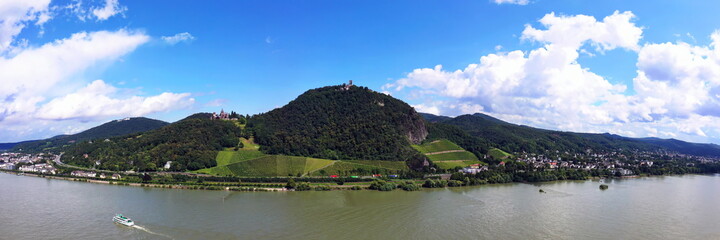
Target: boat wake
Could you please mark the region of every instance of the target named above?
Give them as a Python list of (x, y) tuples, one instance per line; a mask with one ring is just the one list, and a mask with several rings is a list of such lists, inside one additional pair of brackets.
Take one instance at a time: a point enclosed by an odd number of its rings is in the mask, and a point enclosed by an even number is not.
[(134, 225), (133, 228), (147, 232), (147, 233), (159, 236), (165, 237), (169, 239), (175, 239), (170, 236), (163, 234), (158, 233), (151, 231), (150, 230), (143, 227), (142, 226)]

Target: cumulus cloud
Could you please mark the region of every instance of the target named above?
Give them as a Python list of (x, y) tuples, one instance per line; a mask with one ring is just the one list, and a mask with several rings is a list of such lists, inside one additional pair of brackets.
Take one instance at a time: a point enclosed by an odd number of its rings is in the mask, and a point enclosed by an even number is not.
[(37, 25), (41, 26), (48, 21), (52, 17), (49, 13), (49, 8), (50, 0), (4, 0), (0, 2), (0, 54), (6, 52), (11, 46), (15, 38), (28, 23), (34, 23)]
[(103, 7), (101, 7), (93, 8), (91, 12), (94, 17), (99, 21), (103, 21), (108, 19), (113, 16), (124, 13), (126, 10), (127, 12), (127, 7), (123, 6), (120, 5), (119, 0), (105, 0), (105, 3)]
[(182, 32), (184, 33), (179, 33), (172, 36), (162, 36), (161, 39), (167, 43), (171, 45), (174, 45), (180, 42), (185, 42), (194, 40), (196, 38), (187, 32)]
[(66, 120), (71, 119), (90, 120), (107, 117), (120, 116), (143, 116), (152, 113), (184, 108), (191, 106), (195, 100), (189, 97), (190, 93), (183, 93), (179, 94), (166, 92), (158, 95), (149, 97), (133, 96), (122, 98), (113, 98), (113, 95), (117, 94), (118, 89), (108, 84), (101, 80), (96, 80), (85, 87), (75, 92), (52, 100), (40, 108), (36, 115), (39, 119), (54, 120)]
[[(708, 46), (696, 46), (682, 42), (674, 43), (641, 43), (643, 28), (635, 25), (633, 12), (615, 12), (599, 21), (593, 17), (584, 15), (562, 16), (550, 13), (539, 20), (542, 29), (527, 25), (522, 33), (521, 39), (542, 44), (538, 48), (525, 52), (520, 50), (491, 54), (481, 57), (479, 63), (470, 64), (462, 70), (444, 70), (441, 64), (431, 68), (416, 68), (405, 77), (385, 86), (383, 90), (391, 90), (397, 93), (404, 92), (426, 101), (415, 105), (420, 111), (425, 110), (443, 114), (454, 115), (478, 112), (486, 112), (510, 121), (541, 127), (571, 131), (608, 132), (634, 136), (680, 137), (688, 140), (720, 142), (720, 135), (717, 131), (720, 113), (720, 51), (717, 47), (720, 42), (720, 31), (711, 35), (712, 43)], [(638, 54), (637, 75), (633, 80), (632, 95), (627, 92), (628, 86), (610, 81), (584, 67), (577, 61), (580, 53), (591, 54), (601, 58), (605, 51), (624, 49)], [(433, 99), (446, 99), (439, 102)]]
[(32, 112), (37, 104), (44, 100), (51, 93), (50, 91), (69, 78), (102, 61), (112, 61), (132, 51), (138, 46), (148, 41), (149, 37), (142, 33), (132, 32), (124, 30), (120, 30), (113, 32), (104, 31), (89, 33), (83, 32), (74, 34), (68, 38), (49, 43), (37, 48), (28, 48), (11, 58), (0, 58), (0, 79), (3, 79), (3, 86), (0, 90), (0, 104), (0, 111), (6, 116), (24, 112)]
[(106, 65), (133, 51), (139, 46), (149, 41), (150, 37), (141, 32), (121, 29), (116, 31), (81, 32), (73, 34), (68, 38), (56, 40), (38, 47), (24, 47), (11, 56), (0, 56), (0, 78), (3, 86), (0, 90), (0, 135), (7, 139), (21, 140), (31, 136), (64, 133), (56, 132), (77, 128), (77, 121), (60, 121), (72, 119), (83, 121), (92, 121), (110, 117), (140, 116), (161, 111), (166, 111), (189, 106), (195, 102), (187, 93), (164, 93), (153, 96), (140, 96), (123, 94), (123, 90), (111, 86), (100, 80), (83, 87), (84, 83), (79, 76), (87, 70), (99, 65)]
[(499, 5), (502, 4), (510, 4), (521, 5), (525, 5), (529, 4), (529, 0), (493, 0), (493, 2)]
[(522, 39), (528, 39), (542, 42), (546, 42), (565, 47), (577, 49), (582, 45), (587, 42), (594, 46), (599, 50), (611, 50), (620, 47), (635, 50), (639, 49), (638, 42), (642, 37), (642, 28), (636, 26), (631, 20), (635, 17), (633, 13), (628, 11), (621, 13), (616, 11), (611, 15), (606, 17), (601, 21), (597, 21), (594, 17), (585, 15), (565, 16), (557, 16), (553, 13), (548, 14), (543, 17), (539, 21), (547, 30), (537, 29), (528, 24), (522, 34)]

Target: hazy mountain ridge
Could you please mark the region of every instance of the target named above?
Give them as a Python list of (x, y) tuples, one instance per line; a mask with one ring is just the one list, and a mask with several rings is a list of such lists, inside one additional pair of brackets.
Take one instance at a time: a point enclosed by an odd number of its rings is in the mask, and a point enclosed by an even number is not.
[(160, 128), (169, 124), (169, 123), (159, 120), (142, 117), (136, 117), (132, 118), (127, 118), (110, 121), (98, 126), (89, 129), (76, 134), (68, 135), (59, 135), (51, 138), (39, 140), (22, 142), (17, 144), (12, 147), (12, 151), (36, 152), (45, 151), (59, 152), (63, 148), (75, 143), (88, 140), (109, 138), (119, 136), (142, 132)]
[(507, 151), (541, 153), (546, 150), (555, 151), (581, 152), (589, 149), (606, 151), (633, 150), (647, 151), (664, 150), (693, 155), (704, 156), (720, 156), (720, 146), (712, 144), (691, 143), (674, 139), (644, 138), (632, 138), (606, 133), (601, 134), (566, 132), (542, 129), (509, 123), (485, 114), (477, 113), (470, 115), (463, 115), (452, 118), (443, 118), (430, 114), (422, 114), (434, 120), (436, 124), (445, 124), (458, 127), (473, 136), (486, 140), (490, 146), (501, 148)]

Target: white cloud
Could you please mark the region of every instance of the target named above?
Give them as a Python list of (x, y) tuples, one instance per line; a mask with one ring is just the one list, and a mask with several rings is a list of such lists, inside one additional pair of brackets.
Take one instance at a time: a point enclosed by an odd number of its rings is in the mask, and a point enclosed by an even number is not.
[(108, 19), (113, 16), (118, 14), (122, 14), (123, 12), (127, 11), (127, 7), (119, 5), (119, 0), (105, 0), (105, 4), (103, 7), (99, 8), (93, 8), (91, 14), (96, 17), (98, 21), (103, 21)]
[(41, 26), (49, 20), (52, 16), (48, 13), (50, 0), (4, 0), (0, 2), (0, 54), (2, 54), (8, 50), (12, 45), (14, 38), (20, 33), (27, 23), (34, 22), (36, 25)]
[(38, 47), (23, 47), (12, 56), (0, 56), (0, 80), (3, 86), (0, 90), (0, 135), (5, 140), (22, 140), (32, 136), (44, 136), (66, 132), (70, 128), (75, 129), (78, 125), (78, 121), (59, 121), (67, 119), (73, 119), (83, 121), (97, 121), (110, 117), (140, 116), (156, 112), (186, 107), (195, 101), (186, 93), (164, 93), (153, 96), (142, 96), (123, 94), (123, 89), (118, 89), (98, 80), (87, 86), (79, 76), (88, 70), (97, 66), (103, 66), (118, 60), (149, 40), (149, 36), (141, 32), (125, 30), (115, 31), (81, 32), (64, 39), (56, 40)]
[(162, 36), (161, 39), (167, 43), (172, 45), (176, 44), (180, 42), (191, 41), (195, 39), (195, 37), (191, 35), (191, 34), (187, 32), (182, 32), (184, 33), (179, 33), (172, 36)]
[(557, 16), (553, 13), (548, 14), (538, 21), (548, 30), (535, 29), (528, 24), (523, 32), (523, 38), (542, 42), (546, 42), (564, 47), (575, 49), (579, 49), (581, 45), (589, 41), (591, 45), (595, 45), (599, 51), (610, 50), (619, 47), (635, 50), (639, 49), (638, 42), (642, 37), (642, 28), (636, 26), (631, 20), (635, 17), (633, 13), (628, 11), (621, 13), (616, 11), (611, 15), (606, 17), (601, 21), (597, 21), (594, 17), (585, 15), (565, 16)]
[(23, 50), (12, 58), (0, 58), (0, 79), (3, 79), (3, 88), (0, 88), (0, 99), (6, 99), (0, 105), (0, 112), (4, 112), (8, 115), (24, 111), (45, 99), (51, 89), (57, 88), (59, 84), (71, 77), (100, 62), (114, 60), (132, 51), (138, 46), (148, 41), (149, 37), (141, 33), (131, 32), (124, 30), (113, 32), (104, 31), (89, 33), (82, 32), (74, 34), (69, 38), (55, 41), (36, 48), (29, 48)]
[(440, 114), (440, 109), (436, 106), (430, 106), (423, 104), (418, 104), (416, 105), (412, 105), (412, 106), (417, 112), (428, 113), (438, 115)]
[(38, 110), (36, 116), (41, 119), (50, 120), (66, 120), (71, 119), (90, 120), (118, 116), (143, 116), (152, 113), (184, 108), (191, 106), (195, 100), (189, 97), (190, 93), (183, 93), (179, 94), (166, 92), (155, 96), (146, 97), (136, 96), (132, 96), (121, 99), (113, 97), (119, 90), (101, 80), (96, 80), (85, 87), (67, 95), (53, 99)]
[[(633, 12), (616, 12), (600, 21), (588, 15), (558, 16), (551, 12), (539, 20), (544, 28), (540, 29), (527, 25), (522, 33), (522, 39), (538, 42), (543, 45), (527, 52), (517, 50), (481, 56), (479, 63), (470, 64), (463, 69), (449, 71), (438, 65), (433, 68), (423, 68), (412, 70), (406, 77), (387, 85), (382, 89), (406, 94), (423, 102), (414, 105), (418, 110), (449, 115), (484, 112), (518, 123), (553, 129), (590, 132), (609, 132), (632, 136), (680, 137), (687, 140), (720, 142), (720, 134), (717, 130), (720, 123), (720, 48), (720, 32), (712, 33), (710, 46), (694, 46), (684, 42), (640, 45), (643, 29), (633, 23)], [(637, 73), (632, 86), (635, 94), (629, 95), (625, 85), (612, 82), (582, 66), (577, 60), (580, 53), (602, 57), (603, 53), (619, 48), (638, 53)]]
[(510, 4), (521, 5), (525, 5), (529, 4), (529, 0), (493, 0), (494, 3), (499, 4)]

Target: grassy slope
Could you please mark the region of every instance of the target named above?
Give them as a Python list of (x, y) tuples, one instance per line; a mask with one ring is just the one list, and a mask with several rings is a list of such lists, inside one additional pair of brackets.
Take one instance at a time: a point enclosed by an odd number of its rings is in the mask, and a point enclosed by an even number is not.
[[(445, 169), (451, 169), (457, 167), (465, 167), (474, 164), (483, 164), (473, 153), (466, 151), (455, 143), (445, 139), (442, 139), (420, 145), (413, 145), (414, 148), (423, 153), (440, 168)], [(462, 152), (450, 152), (435, 154), (431, 154), (434, 153), (449, 151), (457, 151), (459, 150)]]
[(298, 173), (302, 175), (315, 171), (331, 164), (332, 160), (319, 159), (303, 157), (276, 155), (268, 155), (263, 157), (241, 162), (235, 163), (227, 166), (234, 175), (239, 176), (290, 176), (288, 175), (296, 176)]
[(202, 169), (194, 172), (222, 176), (249, 176), (253, 177), (264, 176), (295, 176), (299, 173), (303, 175), (321, 176), (320, 170), (325, 170), (325, 175), (345, 175), (344, 173), (360, 168), (370, 171), (374, 169), (382, 169), (392, 171), (407, 170), (408, 168), (405, 162), (397, 161), (376, 161), (356, 160), (338, 161), (304, 157), (277, 155), (265, 155), (258, 150), (259, 146), (254, 143), (253, 139), (248, 139), (240, 138), (245, 147), (238, 151), (233, 151), (232, 148), (219, 152), (216, 158), (218, 166), (211, 168)]
[(452, 169), (456, 167), (466, 167), (473, 164), (484, 164), (483, 162), (475, 160), (472, 160), (468, 161), (442, 161), (434, 162), (437, 166), (443, 169)]
[[(403, 162), (393, 161), (374, 161), (352, 160), (338, 160), (331, 165), (321, 169), (315, 171), (310, 173), (309, 175), (314, 176), (341, 175), (339, 176), (358, 175), (351, 172), (357, 169), (363, 169), (369, 172), (373, 170), (378, 170), (395, 173), (399, 171), (408, 169), (407, 165)], [(320, 170), (322, 170), (322, 174)]]
[(502, 159), (507, 158), (512, 156), (512, 155), (500, 149), (496, 148), (493, 148), (488, 151), (488, 155), (496, 159)]
[(241, 150), (237, 151), (220, 151), (216, 158), (217, 166), (224, 166), (239, 162), (245, 161), (265, 156), (262, 152), (255, 150)]
[(399, 161), (379, 161), (371, 160), (373, 161), (367, 160), (346, 160), (345, 162), (356, 164), (358, 164), (375, 167), (380, 168), (384, 168), (394, 170), (406, 170), (409, 168), (408, 167), (405, 162)]
[(455, 150), (465, 150), (456, 144), (448, 140), (444, 139), (440, 139), (429, 143), (427, 143), (420, 145), (413, 145), (413, 149), (414, 148), (424, 154), (444, 151)]
[(245, 150), (259, 150), (260, 146), (258, 144), (254, 143), (254, 139), (252, 138), (248, 139), (244, 138), (240, 138), (240, 139), (244, 146), (242, 149)]
[(262, 157), (266, 155), (258, 150), (260, 146), (254, 143), (253, 139), (240, 138), (240, 141), (243, 143), (244, 147), (238, 151), (234, 151), (233, 148), (228, 148), (223, 151), (219, 151), (216, 157), (217, 166), (215, 167), (197, 170), (196, 173), (201, 173), (213, 175), (224, 176), (231, 176), (235, 174), (227, 166), (232, 164), (241, 162)]
[(478, 158), (472, 153), (465, 151), (461, 152), (451, 152), (439, 154), (427, 155), (430, 160), (435, 161), (440, 161), (461, 160), (478, 160)]

